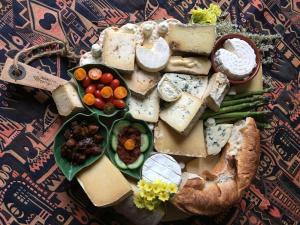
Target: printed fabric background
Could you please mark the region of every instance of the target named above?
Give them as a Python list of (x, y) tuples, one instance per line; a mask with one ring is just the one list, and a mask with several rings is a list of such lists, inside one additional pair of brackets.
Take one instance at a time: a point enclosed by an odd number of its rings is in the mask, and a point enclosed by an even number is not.
[[(284, 37), (277, 43), (274, 58), (276, 62), (263, 68), (265, 81), (276, 90), (271, 94), (274, 100), (268, 107), (274, 112), (271, 123), (272, 128), (261, 132), (262, 151), (260, 164), (255, 178), (239, 204), (220, 215), (213, 217), (193, 217), (187, 220), (164, 224), (193, 224), (201, 225), (228, 224), (274, 224), (295, 225), (300, 223), (300, 109), (299, 105), (300, 97), (299, 85), (300, 77), (299, 67), (300, 45), (300, 0), (232, 0), (218, 0), (223, 10), (228, 10), (231, 19), (254, 33), (280, 34)], [(13, 224), (65, 224), (109, 224), (114, 225), (130, 223), (111, 208), (100, 209), (93, 207), (77, 183), (67, 181), (55, 163), (52, 149), (53, 137), (63, 121), (58, 115), (49, 93), (0, 82), (0, 225)], [(187, 13), (195, 6), (208, 6), (211, 1), (177, 0), (77, 0), (17, 0), (0, 0), (0, 62), (2, 68), (7, 57), (13, 57), (21, 49), (41, 43), (56, 39), (68, 41), (78, 54), (85, 53), (96, 40), (102, 28), (113, 24), (118, 25), (146, 20), (174, 17), (184, 22), (188, 20)], [(57, 76), (67, 78), (66, 70), (72, 66), (65, 59), (51, 57), (33, 62), (33, 66)]]

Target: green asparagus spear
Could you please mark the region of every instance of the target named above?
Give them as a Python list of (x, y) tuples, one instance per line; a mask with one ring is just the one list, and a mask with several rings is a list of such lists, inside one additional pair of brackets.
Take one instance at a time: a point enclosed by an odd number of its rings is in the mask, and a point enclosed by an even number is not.
[(267, 99), (264, 96), (260, 95), (255, 95), (251, 97), (242, 98), (242, 99), (231, 100), (223, 101), (221, 104), (221, 108), (224, 107), (231, 106), (243, 103), (253, 102), (254, 101)]
[(269, 124), (265, 123), (256, 122), (257, 127), (260, 129), (268, 129), (273, 127)]
[(235, 117), (237, 118), (223, 118), (217, 119), (215, 120), (216, 124), (230, 123), (234, 123), (239, 120), (243, 118), (241, 117), (242, 118)]
[(258, 117), (270, 114), (272, 113), (271, 111), (267, 111), (255, 112), (247, 111), (249, 112), (233, 112), (222, 114), (216, 115), (211, 117), (216, 119), (219, 118), (236, 118), (253, 117)]
[(267, 89), (256, 91), (252, 91), (248, 92), (235, 95), (231, 96), (225, 96), (224, 101), (233, 100), (239, 99), (255, 95), (261, 95), (261, 94), (269, 92), (273, 90), (273, 88), (267, 88)]

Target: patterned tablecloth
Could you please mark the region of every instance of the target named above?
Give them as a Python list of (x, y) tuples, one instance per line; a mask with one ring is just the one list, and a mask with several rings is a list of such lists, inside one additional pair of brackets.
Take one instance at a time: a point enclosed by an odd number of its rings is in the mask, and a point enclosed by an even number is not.
[[(300, 47), (299, 42), (300, 30), (300, 0), (264, 0), (240, 1), (220, 0), (219, 3), (223, 10), (228, 9), (232, 20), (254, 32), (258, 32), (283, 35), (283, 39), (276, 44), (275, 62), (271, 65), (263, 67), (265, 81), (276, 90), (271, 94), (274, 100), (268, 107), (274, 112), (271, 123), (272, 129), (261, 131), (262, 155), (257, 174), (250, 187), (239, 204), (221, 215), (213, 217), (193, 217), (185, 221), (178, 221), (170, 224), (300, 224), (300, 114), (299, 102), (300, 98), (299, 83), (300, 79), (299, 64)], [(62, 121), (57, 112), (49, 93), (0, 82), (0, 224), (115, 224), (131, 224), (110, 208), (101, 209), (93, 207), (77, 183), (67, 181), (55, 163), (52, 148), (53, 138)], [(88, 50), (97, 40), (100, 30), (108, 25), (147, 20), (174, 17), (187, 23), (187, 13), (195, 6), (207, 6), (210, 1), (176, 0), (98, 0), (63, 1), (33, 0), (0, 0), (0, 61), (2, 67), (7, 57), (12, 57), (23, 48), (55, 39), (66, 40), (75, 48), (76, 52), (81, 54)], [(52, 57), (36, 61), (32, 65), (54, 75), (66, 78), (66, 71), (71, 65), (59, 58)]]

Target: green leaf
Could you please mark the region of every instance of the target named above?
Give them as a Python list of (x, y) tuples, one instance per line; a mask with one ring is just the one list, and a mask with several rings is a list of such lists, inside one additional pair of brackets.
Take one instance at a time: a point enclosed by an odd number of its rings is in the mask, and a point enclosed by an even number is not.
[[(100, 121), (97, 115), (95, 114), (91, 114), (89, 115), (81, 113), (78, 113), (64, 123), (61, 128), (58, 132), (55, 137), (54, 144), (54, 152), (55, 160), (57, 164), (67, 179), (70, 181), (73, 179), (76, 174), (84, 168), (87, 167), (93, 163), (101, 157), (105, 152), (107, 148), (107, 143), (108, 132), (106, 127)], [(79, 165), (72, 164), (72, 162), (70, 162), (61, 156), (61, 149), (62, 145), (66, 142), (64, 135), (63, 135), (65, 131), (69, 126), (72, 121), (85, 121), (88, 123), (95, 123), (99, 125), (100, 125), (100, 131), (102, 136), (105, 137), (101, 144), (101, 147), (103, 150), (101, 154), (94, 156), (90, 156), (83, 164)]]
[[(115, 121), (112, 126), (109, 132), (108, 143), (108, 148), (106, 154), (110, 159), (113, 164), (123, 173), (127, 175), (136, 179), (141, 179), (141, 173), (142, 167), (145, 161), (150, 155), (152, 151), (153, 147), (153, 136), (152, 132), (148, 126), (147, 123), (141, 120), (137, 120), (132, 117), (130, 113), (126, 113), (124, 117), (121, 119)], [(111, 145), (111, 141), (113, 134), (113, 130), (115, 126), (118, 122), (123, 120), (131, 121), (133, 125), (133, 123), (137, 123), (141, 125), (145, 128), (146, 132), (147, 137), (148, 135), (149, 141), (149, 146), (146, 151), (141, 154), (144, 154), (144, 160), (142, 164), (139, 168), (135, 169), (122, 169), (117, 166), (114, 156), (117, 153), (112, 149)]]
[(81, 66), (73, 68), (69, 70), (68, 71), (68, 75), (76, 81), (78, 92), (81, 99), (82, 99), (85, 94), (85, 90), (79, 82), (75, 79), (74, 75), (74, 71), (78, 68), (82, 68), (86, 70), (87, 71), (92, 68), (98, 68), (104, 73), (110, 73), (115, 77), (113, 78), (119, 79), (121, 85), (127, 88), (128, 94), (125, 100), (127, 106), (123, 109), (115, 109), (113, 112), (109, 113), (103, 111), (96, 108), (92, 106), (89, 106), (83, 103), (86, 108), (91, 112), (104, 117), (111, 117), (119, 113), (120, 112), (124, 112), (128, 111), (128, 100), (130, 96), (130, 90), (122, 77), (117, 70), (114, 69), (103, 64), (89, 64), (87, 65)]

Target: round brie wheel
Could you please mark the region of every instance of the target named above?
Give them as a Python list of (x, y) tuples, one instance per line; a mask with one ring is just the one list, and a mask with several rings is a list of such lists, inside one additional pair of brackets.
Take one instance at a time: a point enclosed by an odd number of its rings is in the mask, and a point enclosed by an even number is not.
[(160, 180), (168, 184), (173, 183), (177, 185), (177, 186), (180, 184), (181, 180), (181, 174), (182, 174), (180, 165), (179, 164), (174, 158), (166, 154), (157, 153), (148, 158), (144, 163), (142, 170), (142, 178), (149, 182), (153, 182), (157, 180)]

